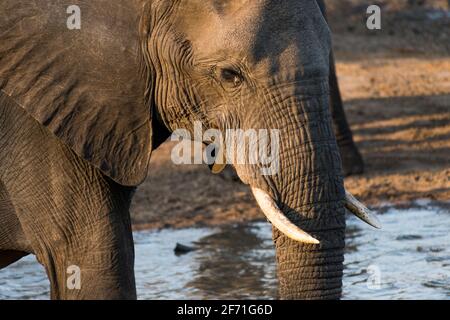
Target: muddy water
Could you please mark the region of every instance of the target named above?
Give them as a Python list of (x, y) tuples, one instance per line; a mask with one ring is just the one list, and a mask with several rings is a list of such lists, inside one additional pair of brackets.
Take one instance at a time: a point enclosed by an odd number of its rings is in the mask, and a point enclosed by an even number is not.
[[(255, 223), (243, 226), (230, 226), (221, 228), (149, 231), (135, 233), (136, 251), (136, 274), (139, 299), (204, 299), (276, 298), (277, 289), (276, 272), (270, 226), (266, 223)], [(450, 213), (448, 209), (422, 203), (421, 207), (404, 210), (391, 209), (379, 216), (384, 226), (382, 231), (373, 230), (351, 216), (348, 221), (347, 246), (345, 260), (344, 299), (450, 299)], [(0, 271), (0, 299), (46, 299), (48, 295), (48, 284), (43, 268), (30, 256), (5, 269)], [(196, 247), (195, 251), (178, 256), (172, 250), (177, 242)]]

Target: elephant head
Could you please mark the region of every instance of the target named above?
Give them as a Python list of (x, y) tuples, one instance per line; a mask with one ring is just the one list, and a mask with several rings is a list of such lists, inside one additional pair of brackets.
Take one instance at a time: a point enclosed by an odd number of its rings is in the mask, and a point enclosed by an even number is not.
[[(234, 0), (201, 1), (189, 0), (161, 4), (157, 10), (149, 9), (155, 16), (154, 21), (144, 23), (148, 37), (144, 40), (143, 46), (155, 85), (152, 97), (161, 119), (170, 131), (182, 128), (193, 131), (193, 122), (198, 121), (206, 128), (217, 128), (224, 136), (230, 128), (243, 130), (274, 129), (280, 134), (276, 152), (279, 156), (278, 171), (263, 175), (260, 163), (233, 163), (242, 181), (250, 185), (257, 201), (268, 219), (274, 226), (274, 240), (276, 244), (281, 296), (285, 298), (339, 298), (341, 293), (345, 223), (344, 208), (345, 204), (358, 214), (365, 214), (365, 220), (376, 226), (378, 221), (367, 214), (367, 210), (344, 190), (338, 149), (332, 128), (328, 102), (328, 74), (331, 43), (330, 32), (320, 7), (315, 1), (256, 1)], [(163, 23), (159, 23), (158, 15), (164, 15)]]
[(273, 236), (276, 245), (281, 298), (339, 298), (341, 294), (345, 224), (344, 209), (346, 205), (374, 226), (378, 222), (344, 190), (339, 154), (328, 109), (328, 75), (331, 40), (328, 27), (317, 1), (280, 0), (187, 0), (71, 1), (81, 11), (81, 30), (66, 28), (67, 14), (66, 1), (45, 1), (4, 0), (0, 9), (17, 13), (10, 16), (2, 15), (0, 23), (0, 87), (2, 94), (12, 99), (75, 151), (119, 184), (135, 186), (145, 178), (151, 151), (167, 138), (169, 133), (181, 128), (193, 132), (195, 122), (200, 122), (205, 129), (214, 128), (224, 133), (229, 129), (255, 130), (262, 129), (276, 130), (279, 134), (278, 149), (278, 170), (269, 175), (261, 173), (261, 165), (257, 163), (234, 163), (241, 180), (250, 186), (262, 210), (274, 226)]

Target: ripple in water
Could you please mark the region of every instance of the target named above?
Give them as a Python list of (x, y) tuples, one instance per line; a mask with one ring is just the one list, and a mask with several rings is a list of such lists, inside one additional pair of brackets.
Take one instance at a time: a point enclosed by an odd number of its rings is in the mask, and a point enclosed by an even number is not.
[[(275, 259), (270, 224), (260, 222), (251, 224), (210, 229), (206, 228), (177, 230), (147, 231), (135, 233), (136, 253), (136, 279), (139, 299), (276, 299), (277, 288)], [(450, 299), (450, 211), (436, 207), (423, 207), (405, 210), (392, 209), (379, 216), (384, 226), (381, 231), (372, 229), (353, 217), (348, 218), (347, 244), (345, 260), (344, 289), (343, 299)], [(0, 271), (0, 299), (47, 299), (49, 288), (45, 273), (34, 257), (29, 256), (9, 267)], [(177, 257), (172, 251), (177, 242), (194, 246), (198, 250)]]

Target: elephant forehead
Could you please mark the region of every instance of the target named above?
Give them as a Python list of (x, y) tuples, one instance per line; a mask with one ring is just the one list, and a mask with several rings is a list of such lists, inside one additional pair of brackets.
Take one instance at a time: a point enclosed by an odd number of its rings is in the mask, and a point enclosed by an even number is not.
[(326, 67), (330, 45), (330, 32), (317, 4), (315, 1), (265, 0), (202, 0), (186, 1), (182, 2), (178, 18), (180, 25), (179, 29), (190, 42), (198, 58), (229, 57), (240, 60), (245, 60), (247, 64), (259, 66), (261, 70), (268, 69), (275, 69), (279, 70), (282, 65), (289, 69), (293, 64), (301, 66), (310, 64), (314, 62), (316, 66), (322, 64)]

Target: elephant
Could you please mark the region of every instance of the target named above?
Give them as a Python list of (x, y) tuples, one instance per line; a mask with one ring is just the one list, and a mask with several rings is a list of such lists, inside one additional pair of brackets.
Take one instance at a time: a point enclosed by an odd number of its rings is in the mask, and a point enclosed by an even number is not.
[[(337, 141), (342, 161), (342, 167), (344, 176), (347, 176), (364, 173), (364, 162), (360, 153), (353, 139), (353, 135), (347, 120), (344, 110), (336, 72), (335, 60), (333, 50), (331, 48), (330, 55), (329, 86), (330, 88), (330, 106), (333, 122), (333, 126)], [(322, 0), (317, 0), (325, 19), (327, 18), (327, 14), (325, 4)]]
[[(215, 129), (224, 132), (229, 128), (252, 129), (270, 128), (279, 131), (279, 170), (271, 175), (261, 175), (259, 163), (232, 163), (240, 179), (251, 188), (262, 211), (273, 226), (273, 238), (276, 249), (280, 299), (337, 299), (341, 297), (345, 236), (345, 207), (372, 226), (380, 226), (375, 216), (345, 190), (340, 157), (329, 105), (329, 96), (338, 96), (338, 91), (330, 90), (330, 77), (331, 38), (321, 2), (306, 0), (74, 0), (69, 2), (60, 0), (0, 0), (0, 267), (4, 267), (28, 254), (33, 254), (44, 267), (50, 282), (52, 299), (136, 299), (133, 238), (129, 207), (137, 186), (146, 178), (151, 153), (178, 128), (193, 132), (194, 122), (200, 122), (205, 129)], [(80, 287), (68, 286), (68, 277), (74, 266), (80, 270)], [(79, 27), (68, 27), (74, 12), (79, 14)]]
[[(329, 85), (330, 91), (329, 102), (332, 118), (333, 126), (339, 149), (341, 158), (343, 175), (348, 176), (360, 174), (364, 173), (364, 161), (353, 139), (353, 135), (348, 122), (344, 109), (336, 72), (335, 60), (333, 50), (331, 47), (330, 54)], [(225, 180), (240, 181), (236, 172), (229, 166), (222, 175)], [(323, 0), (317, 0), (317, 2), (326, 20), (327, 18), (327, 13), (325, 4)]]

